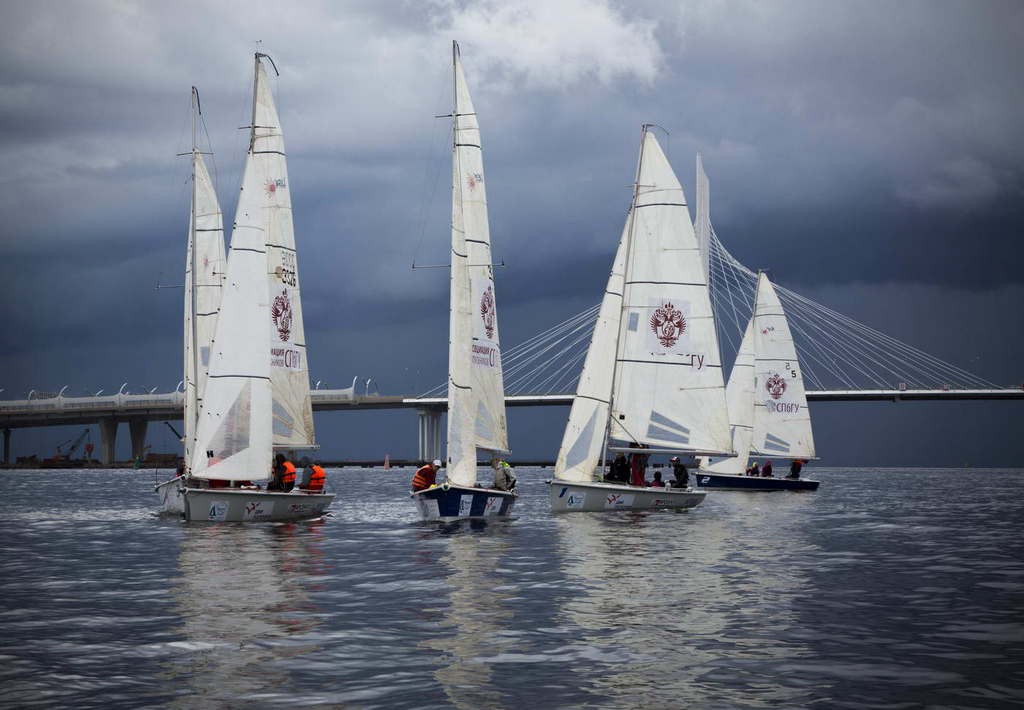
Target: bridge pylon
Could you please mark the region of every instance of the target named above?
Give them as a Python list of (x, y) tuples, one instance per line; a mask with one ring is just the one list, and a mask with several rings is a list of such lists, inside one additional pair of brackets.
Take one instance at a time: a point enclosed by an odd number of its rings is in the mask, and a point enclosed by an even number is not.
[(421, 461), (430, 461), (441, 458), (441, 423), (442, 407), (422, 407), (417, 409), (418, 417), (418, 456)]

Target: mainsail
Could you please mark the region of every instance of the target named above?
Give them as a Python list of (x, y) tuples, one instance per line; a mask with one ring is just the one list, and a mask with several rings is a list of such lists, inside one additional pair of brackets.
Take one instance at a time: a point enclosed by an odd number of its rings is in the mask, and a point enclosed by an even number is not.
[(660, 448), (699, 453), (731, 451), (723, 381), (716, 330), (701, 256), (682, 188), (653, 133), (645, 128), (629, 229), (623, 311), (620, 324), (615, 381), (613, 387), (610, 438)]
[(759, 276), (753, 320), (755, 363), (753, 432), (750, 452), (757, 455), (785, 458), (814, 458), (815, 449), (802, 375), (791, 333), (780, 301), (768, 277), (762, 272)]
[(754, 411), (754, 370), (755, 366), (754, 343), (754, 322), (752, 318), (748, 323), (744, 336), (736, 356), (726, 389), (727, 404), (734, 456), (720, 460), (701, 467), (711, 472), (736, 475), (744, 473), (749, 455), (752, 434)]
[(453, 43), (454, 100), (453, 121), (452, 206), (452, 232), (450, 289), (448, 429), (447, 433), (448, 479), (458, 485), (473, 486), (476, 482), (476, 448), (502, 452), (508, 450), (503, 384), (496, 305), (479, 126), (465, 80), (457, 44)]
[(273, 394), (273, 445), (278, 448), (304, 448), (316, 446), (309, 387), (308, 368), (292, 216), (292, 210), (283, 135), (263, 59), (273, 62), (266, 54), (256, 53), (253, 107), (250, 140), (232, 238), (241, 230), (259, 233), (261, 249), (265, 249), (267, 265), (264, 282), (267, 286), (264, 298), (268, 300), (268, 321), (271, 325), (265, 341), (269, 360)]
[(619, 244), (558, 457), (555, 474), (560, 479), (580, 482), (593, 480), (606, 438), (680, 452), (699, 453), (731, 451), (718, 344), (704, 269), (683, 191), (656, 139), (645, 124), (632, 206)]
[(220, 304), (225, 262), (222, 215), (213, 184), (195, 140), (195, 118), (199, 111), (198, 93), (193, 86), (193, 110), (192, 191), (185, 278), (184, 359), (184, 390), (185, 460), (190, 462), (199, 409), (202, 403), (209, 361), (210, 348)]

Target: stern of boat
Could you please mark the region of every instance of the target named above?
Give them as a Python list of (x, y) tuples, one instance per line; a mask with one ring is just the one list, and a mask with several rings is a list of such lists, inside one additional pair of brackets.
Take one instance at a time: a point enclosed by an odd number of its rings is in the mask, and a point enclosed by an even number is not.
[(452, 521), (462, 519), (479, 519), (502, 518), (510, 516), (517, 497), (514, 491), (501, 491), (494, 489), (464, 487), (455, 485), (442, 484), (421, 491), (413, 492), (411, 496), (423, 521)]

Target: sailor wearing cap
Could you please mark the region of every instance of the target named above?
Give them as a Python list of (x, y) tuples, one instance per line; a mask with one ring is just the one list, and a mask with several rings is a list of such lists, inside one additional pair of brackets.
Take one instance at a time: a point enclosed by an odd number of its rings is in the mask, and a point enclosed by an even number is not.
[(412, 491), (415, 492), (429, 488), (436, 484), (436, 475), (442, 464), (440, 460), (436, 459), (431, 462), (421, 467), (416, 471), (412, 480)]

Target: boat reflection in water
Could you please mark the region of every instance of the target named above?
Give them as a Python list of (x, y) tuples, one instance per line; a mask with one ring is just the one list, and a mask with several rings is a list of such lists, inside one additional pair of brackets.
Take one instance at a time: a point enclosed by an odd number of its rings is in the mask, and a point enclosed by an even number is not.
[(465, 520), (452, 523), (424, 534), (445, 536), (446, 547), (440, 561), (448, 571), (446, 582), (450, 591), (447, 605), (423, 611), (439, 615), (437, 632), (418, 645), (443, 654), (434, 676), (452, 705), (458, 708), (504, 707), (503, 695), (494, 685), (493, 657), (513, 649), (514, 637), (503, 633), (511, 630), (512, 615), (510, 594), (503, 590), (500, 579), (496, 579), (496, 571), (508, 549), (507, 524)]
[(254, 700), (265, 702), (287, 685), (295, 657), (317, 651), (320, 645), (305, 640), (319, 624), (319, 610), (310, 598), (311, 580), (324, 577), (322, 521), (268, 526), (185, 526), (178, 563), (180, 575), (172, 594), (183, 623), (184, 652), (171, 661), (168, 675), (182, 687), (179, 705), (193, 707), (197, 702), (211, 706), (236, 704)]
[(802, 544), (799, 532), (780, 533), (779, 539), (758, 539), (749, 533), (765, 526), (748, 524), (750, 517), (761, 515), (755, 502), (741, 494), (720, 493), (712, 504), (735, 509), (724, 515), (692, 516), (638, 513), (557, 516), (558, 542), (570, 593), (562, 609), (568, 631), (578, 639), (567, 651), (567, 670), (579, 679), (579, 687), (605, 702), (670, 707), (700, 705), (712, 684), (716, 694), (735, 692), (734, 698), (720, 697), (725, 706), (746, 704), (755, 692), (758, 700), (799, 707), (812, 699), (802, 689), (776, 682), (772, 676), (792, 671), (793, 665), (812, 652), (789, 631), (798, 628), (797, 607), (808, 586), (806, 575), (779, 560), (792, 560)]

